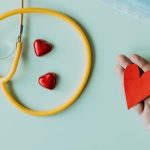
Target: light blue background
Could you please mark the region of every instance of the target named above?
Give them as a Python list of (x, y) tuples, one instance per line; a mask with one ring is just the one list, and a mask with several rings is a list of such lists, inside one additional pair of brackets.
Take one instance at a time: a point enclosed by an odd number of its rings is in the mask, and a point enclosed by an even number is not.
[[(150, 58), (150, 29), (149, 25), (129, 17), (95, 0), (63, 0), (59, 1), (53, 0), (33, 0), (30, 3), (26, 1), (29, 6), (52, 8), (63, 12), (75, 18), (87, 31), (92, 41), (94, 47), (93, 51), (94, 61), (93, 72), (90, 81), (83, 94), (75, 104), (67, 110), (60, 114), (50, 117), (46, 117), (42, 118), (29, 116), (20, 112), (9, 103), (0, 90), (0, 149), (7, 150), (50, 150), (105, 150), (149, 150), (150, 144), (150, 135), (144, 128), (142, 123), (138, 116), (132, 111), (127, 111), (125, 100), (121, 89), (122, 87), (114, 70), (116, 63), (116, 56), (121, 53), (129, 55), (133, 53), (138, 53), (147, 58)], [(22, 102), (32, 107), (42, 109), (52, 107), (64, 102), (72, 93), (79, 82), (83, 71), (85, 61), (82, 44), (76, 33), (65, 23), (54, 18), (41, 15), (25, 16), (26, 23), (25, 32), (25, 45), (18, 71), (13, 80), (13, 87), (15, 92)], [(17, 36), (18, 26), (18, 17), (14, 17), (10, 19), (0, 23), (0, 33), (1, 39), (0, 41), (1, 49), (10, 49), (15, 48), (15, 40)], [(55, 71), (61, 76), (57, 87), (55, 91), (51, 92), (43, 89), (38, 85), (37, 80), (39, 76), (49, 71)], [(55, 47), (53, 52), (42, 58), (37, 58), (34, 54), (32, 43), (35, 39), (40, 37), (52, 42)], [(0, 9), (0, 13), (2, 13), (19, 6), (19, 1), (0, 0), (1, 4)], [(8, 71), (12, 58), (0, 61), (0, 73), (4, 74)]]

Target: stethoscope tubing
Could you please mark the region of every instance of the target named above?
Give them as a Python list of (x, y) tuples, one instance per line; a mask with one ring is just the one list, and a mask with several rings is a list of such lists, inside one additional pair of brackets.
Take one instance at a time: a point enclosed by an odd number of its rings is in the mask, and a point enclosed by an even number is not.
[(9, 90), (7, 86), (8, 82), (12, 79), (16, 72), (19, 62), (23, 45), (21, 41), (20, 40), (17, 44), (16, 51), (13, 61), (12, 66), (10, 71), (5, 77), (1, 77), (0, 80), (0, 85), (2, 90), (10, 102), (17, 108), (23, 112), (30, 115), (35, 116), (47, 116), (56, 114), (66, 109), (74, 103), (79, 97), (83, 91), (87, 83), (90, 76), (91, 69), (92, 63), (92, 56), (90, 43), (85, 33), (78, 23), (76, 23), (73, 19), (66, 15), (57, 11), (49, 9), (41, 8), (20, 8), (22, 9), (18, 9), (12, 10), (1, 15), (0, 16), (0, 21), (1, 21), (9, 17), (20, 14), (31, 13), (39, 13), (54, 16), (70, 24), (79, 34), (82, 41), (84, 45), (85, 54), (86, 60), (85, 69), (80, 83), (73, 95), (63, 104), (49, 110), (34, 110), (30, 108), (27, 107), (19, 101), (13, 97), (13, 94)]

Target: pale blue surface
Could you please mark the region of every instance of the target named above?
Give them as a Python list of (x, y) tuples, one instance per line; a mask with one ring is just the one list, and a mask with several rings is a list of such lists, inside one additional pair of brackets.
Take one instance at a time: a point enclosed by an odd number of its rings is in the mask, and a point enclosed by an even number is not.
[[(121, 85), (114, 71), (116, 63), (116, 56), (121, 53), (129, 54), (138, 53), (145, 57), (150, 58), (150, 29), (149, 25), (140, 22), (104, 5), (96, 0), (82, 0), (78, 1), (70, 0), (63, 0), (59, 1), (53, 0), (33, 0), (30, 5), (36, 7), (44, 7), (53, 8), (66, 13), (79, 21), (84, 26), (91, 38), (94, 46), (93, 53), (95, 55), (94, 59), (95, 63), (90, 81), (82, 96), (71, 108), (60, 114), (50, 117), (42, 118), (29, 116), (22, 113), (15, 109), (7, 100), (0, 90), (0, 149), (5, 150), (58, 150), (145, 150), (149, 150), (150, 146), (150, 134), (145, 130), (141, 121), (133, 111), (127, 111), (124, 97), (121, 89)], [(30, 25), (26, 27), (25, 38), (29, 37), (28, 43), (24, 51), (18, 71), (13, 80), (15, 91), (24, 103), (35, 108), (47, 108), (62, 103), (73, 91), (78, 83), (82, 73), (84, 64), (84, 56), (82, 50), (82, 45), (75, 32), (64, 23), (53, 18), (39, 15), (37, 20), (37, 15), (33, 15), (27, 18)], [(13, 47), (17, 33), (18, 17), (0, 23), (0, 33), (1, 37), (0, 44), (4, 50), (5, 47)], [(43, 89), (38, 85), (37, 80), (38, 76), (50, 70), (57, 72), (61, 76), (58, 86), (54, 92), (49, 92)], [(33, 50), (32, 43), (36, 37), (41, 37), (50, 41), (55, 45), (54, 51), (50, 54), (44, 57), (40, 58), (35, 57)], [(1, 4), (0, 9), (0, 13), (4, 12), (10, 9), (15, 8), (20, 4), (16, 1), (4, 0), (0, 0)], [(12, 59), (9, 59), (4, 61), (0, 61), (0, 73), (3, 74), (7, 71)], [(46, 24), (42, 24), (42, 19)]]

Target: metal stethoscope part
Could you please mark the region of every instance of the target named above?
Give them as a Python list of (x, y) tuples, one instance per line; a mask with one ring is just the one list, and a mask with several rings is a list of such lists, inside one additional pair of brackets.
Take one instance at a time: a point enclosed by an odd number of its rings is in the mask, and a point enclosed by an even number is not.
[[(21, 14), (20, 17), (19, 30), (19, 35), (17, 39), (16, 44), (14, 48), (11, 49), (13, 50), (7, 50), (9, 51), (5, 53), (7, 54), (1, 54), (0, 56), (0, 60), (3, 60), (8, 59), (13, 56), (16, 50), (16, 47), (18, 42), (22, 42), (23, 27), (24, 26), (23, 23), (23, 14)], [(21, 0), (21, 8), (24, 8), (24, 0)]]

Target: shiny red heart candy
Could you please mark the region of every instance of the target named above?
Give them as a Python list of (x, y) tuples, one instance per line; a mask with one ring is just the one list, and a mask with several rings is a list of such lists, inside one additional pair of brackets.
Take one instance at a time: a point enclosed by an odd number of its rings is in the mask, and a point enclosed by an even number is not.
[(39, 84), (43, 87), (47, 89), (52, 90), (54, 89), (56, 85), (56, 81), (57, 77), (56, 73), (52, 73), (50, 72), (44, 75), (39, 78)]
[(39, 57), (44, 55), (50, 52), (51, 52), (52, 48), (52, 44), (49, 43), (44, 40), (40, 39), (36, 39), (38, 40), (35, 40), (34, 45), (35, 54)]

